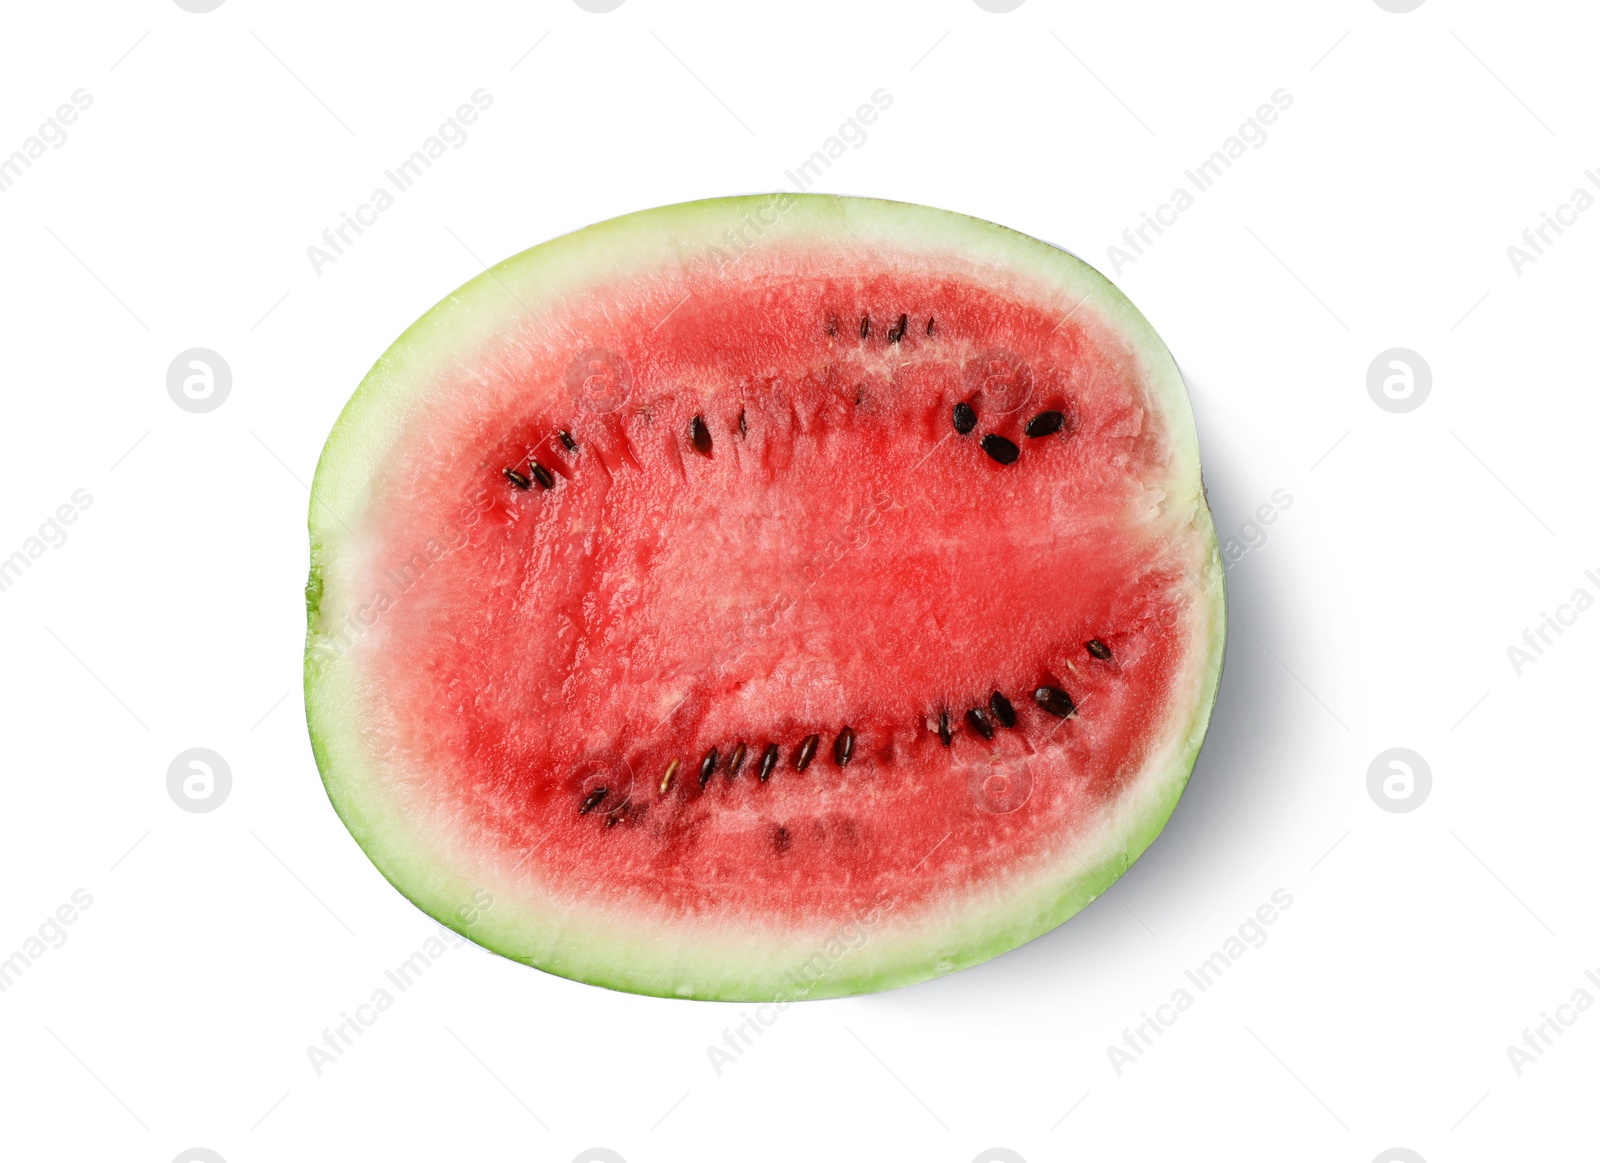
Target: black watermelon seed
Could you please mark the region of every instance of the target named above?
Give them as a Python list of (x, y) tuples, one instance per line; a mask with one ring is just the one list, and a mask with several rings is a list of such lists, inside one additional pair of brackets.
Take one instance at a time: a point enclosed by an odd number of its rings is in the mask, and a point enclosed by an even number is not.
[(664, 795), (669, 791), (673, 783), (678, 769), (680, 765), (680, 758), (674, 758), (668, 766), (660, 784), (660, 793)]
[(808, 767), (814, 756), (818, 745), (818, 735), (814, 733), (809, 735), (803, 740), (795, 758), (795, 769), (802, 772)]
[(929, 316), (926, 327), (926, 334), (930, 336), (934, 334), (935, 321), (933, 316)]
[(1113, 656), (1110, 650), (1100, 639), (1091, 639), (1085, 644), (1088, 651), (1095, 658), (1101, 660), (1108, 660)]
[(730, 779), (736, 777), (744, 762), (747, 754), (747, 746), (742, 740), (735, 747), (730, 757), (727, 774)]
[(714, 747), (707, 752), (702, 761), (699, 772), (699, 788), (704, 789), (710, 780), (715, 769), (718, 758), (718, 750)]
[(847, 726), (840, 732), (835, 741), (833, 749), (833, 757), (837, 766), (842, 767), (849, 763), (853, 755), (855, 738), (853, 730)]
[(966, 718), (972, 729), (986, 740), (992, 740), (994, 736), (994, 728), (980, 708), (973, 708), (966, 713)]
[(1061, 411), (1050, 410), (1038, 414), (1029, 421), (1025, 428), (1025, 435), (1031, 438), (1043, 437), (1060, 431), (1064, 424), (1064, 415)]
[(870, 334), (870, 322), (869, 317), (863, 316), (860, 323), (859, 330), (860, 338), (864, 340), (868, 338)]
[(786, 827), (778, 825), (773, 834), (773, 842), (775, 850), (781, 854), (789, 848), (791, 841), (790, 833)]
[(555, 477), (549, 468), (534, 460), (530, 465), (533, 478), (545, 489), (552, 489), (555, 483)]
[(937, 731), (942, 746), (949, 747), (952, 741), (952, 735), (947, 710), (942, 709), (940, 713)]
[(765, 783), (770, 777), (776, 765), (779, 755), (779, 750), (776, 744), (769, 744), (763, 753), (758, 773), (758, 780)]
[(1010, 701), (999, 691), (995, 689), (990, 696), (990, 709), (1002, 726), (1009, 729), (1016, 725), (1016, 713)]
[(580, 815), (586, 815), (602, 802), (609, 793), (609, 789), (603, 785), (592, 790), (584, 799), (578, 809)]
[(692, 418), (690, 429), (690, 438), (695, 450), (703, 456), (710, 457), (712, 453), (712, 440), (711, 435), (703, 419), (699, 414)]
[(510, 468), (505, 468), (503, 472), (505, 476), (514, 486), (520, 490), (526, 490), (530, 488), (531, 484), (529, 477)]
[(908, 318), (907, 314), (902, 314), (895, 325), (887, 334), (887, 341), (891, 344), (898, 344), (903, 338), (907, 330)]
[(1057, 717), (1064, 718), (1071, 716), (1076, 708), (1072, 699), (1064, 690), (1050, 686), (1040, 686), (1034, 692), (1034, 700), (1043, 710)]
[(952, 410), (952, 421), (955, 431), (962, 436), (971, 432), (977, 423), (977, 416), (968, 402), (963, 401), (955, 404)]
[(564, 430), (558, 430), (557, 435), (563, 446), (569, 451), (576, 452), (578, 448), (577, 443), (568, 431)]
[(990, 458), (1003, 465), (1009, 465), (1014, 463), (1020, 455), (1018, 447), (1007, 438), (991, 433), (982, 438), (981, 445)]

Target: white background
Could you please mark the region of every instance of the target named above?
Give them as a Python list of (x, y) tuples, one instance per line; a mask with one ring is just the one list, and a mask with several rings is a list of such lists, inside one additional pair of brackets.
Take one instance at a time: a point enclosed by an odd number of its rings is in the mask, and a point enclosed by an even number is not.
[[(0, 598), (5, 790), (0, 822), (0, 959), (81, 888), (94, 903), (0, 995), (0, 1157), (167, 1162), (191, 1146), (253, 1160), (570, 1159), (599, 1144), (629, 1160), (970, 1159), (998, 1146), (1025, 1158), (1369, 1160), (1398, 1145), (1439, 1161), (1572, 1157), (1592, 1141), (1600, 1008), (1585, 1013), (1519, 1077), (1505, 1050), (1597, 973), (1595, 675), (1600, 613), (1587, 612), (1518, 676), (1506, 650), (1600, 568), (1593, 517), (1595, 265), (1600, 213), (1585, 214), (1518, 275), (1505, 250), (1600, 167), (1592, 68), (1597, 20), (1587, 6), (1430, 0), (1407, 15), (1347, 2), (1090, 5), (1034, 0), (1001, 15), (964, 0), (789, 5), (631, 0), (605, 15), (559, 0), (440, 5), (231, 0), (200, 16), (164, 0), (9, 6), (0, 38), (0, 155), (10, 153), (80, 87), (94, 103), (0, 198), (5, 422), (0, 428), (0, 558), (20, 548), (78, 488), (93, 502)], [(794, 1006), (719, 1077), (706, 1052), (750, 1008), (627, 997), (546, 976), (467, 946), (453, 950), (319, 1077), (306, 1052), (435, 930), (374, 871), (328, 807), (299, 705), (308, 479), (334, 417), (370, 363), (414, 317), (486, 264), (602, 217), (699, 196), (771, 190), (880, 87), (894, 103), (817, 188), (924, 202), (989, 218), (1068, 247), (1111, 273), (1107, 249), (1280, 87), (1293, 107), (1117, 280), (1160, 329), (1191, 381), (1218, 528), (1253, 547), (1229, 568), (1231, 638), (1220, 703), (1191, 787), (1162, 838), (1110, 893), (1056, 932), (981, 967), (892, 994)], [(305, 251), (479, 87), (494, 103), (453, 150), (332, 265), (315, 274)], [(1106, 1053), (1280, 887), (1294, 903), (1243, 958), (1119, 1075)], [(182, 812), (165, 790), (168, 763), (197, 745), (227, 758), (234, 787), (218, 811)], [(190, 415), (166, 394), (168, 363), (195, 345), (222, 353), (234, 387), (216, 411)], [(1372, 757), (1398, 745), (1426, 757), (1433, 791), (1415, 812), (1382, 811), (1366, 791)], [(1394, 415), (1367, 394), (1368, 364), (1395, 345), (1424, 356), (1434, 387), (1415, 411)], [(1293, 497), (1261, 538), (1239, 528), (1279, 488)]]

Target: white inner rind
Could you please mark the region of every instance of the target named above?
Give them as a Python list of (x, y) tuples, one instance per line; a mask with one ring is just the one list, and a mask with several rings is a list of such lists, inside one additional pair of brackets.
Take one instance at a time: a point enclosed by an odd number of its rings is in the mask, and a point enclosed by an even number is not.
[[(1096, 897), (1142, 853), (1165, 823), (1185, 786), (1206, 729), (1220, 674), (1225, 636), (1224, 582), (1212, 521), (1202, 493), (1197, 440), (1186, 390), (1170, 353), (1138, 310), (1098, 272), (1057, 248), (980, 220), (914, 205), (816, 195), (777, 195), (683, 204), (608, 221), (517, 255), (459, 289), (412, 326), (374, 366), (340, 417), (319, 462), (310, 509), (314, 602), (308, 632), (305, 691), (313, 747), (332, 803), (362, 848), (390, 881), (427, 913), (491, 949), (557, 974), (631, 991), (671, 996), (751, 1000), (831, 996), (894, 987), (977, 963), (1050, 930)], [(384, 630), (359, 628), (370, 482), (399, 439), (408, 417), (436, 384), (449, 381), (517, 323), (595, 288), (679, 274), (684, 266), (725, 258), (730, 229), (754, 243), (727, 277), (760, 277), (762, 247), (811, 239), (859, 248), (863, 271), (907, 264), (966, 275), (985, 285), (1049, 296), (1062, 313), (1096, 321), (1099, 334), (1119, 337), (1140, 369), (1149, 408), (1162, 417), (1170, 453), (1165, 480), (1146, 482), (1159, 501), (1145, 516), (1153, 535), (1188, 557), (1187, 584), (1176, 598), (1188, 646), (1145, 767), (1070, 845), (997, 883), (907, 907), (888, 895), (861, 916), (799, 929), (650, 919), (591, 903), (575, 910), (529, 888), (535, 882), (470, 846), (459, 832), (405, 797), (411, 774), (392, 771), (383, 741), (365, 730), (363, 662)]]

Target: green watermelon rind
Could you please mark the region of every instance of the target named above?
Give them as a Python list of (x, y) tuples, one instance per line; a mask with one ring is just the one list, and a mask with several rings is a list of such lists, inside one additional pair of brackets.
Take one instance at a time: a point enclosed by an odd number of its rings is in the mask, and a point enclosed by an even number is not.
[[(1147, 849), (1171, 815), (1194, 767), (1218, 690), (1226, 635), (1225, 575), (1201, 482), (1197, 440), (1187, 390), (1169, 351), (1143, 315), (1099, 272), (1063, 250), (983, 220), (911, 204), (824, 195), (778, 194), (708, 200), (658, 208), (600, 223), (520, 253), (464, 284), (405, 331), (370, 370), (336, 422), (318, 464), (310, 503), (311, 575), (307, 585), (306, 706), (312, 749), (331, 803), (361, 848), (394, 887), (434, 919), (498, 954), (574, 980), (647, 995), (741, 1001), (796, 1000), (873, 992), (910, 984), (985, 961), (1053, 929), (1098, 897)], [(1173, 467), (1160, 506), (1166, 522), (1191, 530), (1190, 651), (1163, 745), (1124, 793), (1069, 851), (1012, 882), (998, 896), (980, 891), (938, 909), (897, 916), (890, 897), (875, 914), (802, 933), (716, 930), (656, 932), (627, 914), (567, 913), (518, 900), (517, 883), (490, 869), (467, 875), (471, 859), (435, 827), (425, 837), (389, 790), (364, 744), (349, 667), (335, 645), (342, 561), (359, 558), (358, 546), (341, 555), (366, 506), (366, 486), (418, 396), (451, 367), (489, 345), (511, 324), (564, 297), (668, 265), (726, 261), (728, 230), (748, 229), (758, 223), (756, 245), (850, 235), (864, 247), (955, 255), (993, 281), (1015, 278), (1061, 290), (1064, 308), (1084, 310), (1130, 348), (1169, 433)]]

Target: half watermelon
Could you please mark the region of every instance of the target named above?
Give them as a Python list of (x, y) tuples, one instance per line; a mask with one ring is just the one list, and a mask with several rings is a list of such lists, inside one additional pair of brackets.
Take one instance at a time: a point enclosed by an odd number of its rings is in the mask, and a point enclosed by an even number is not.
[(1189, 777), (1217, 689), (1224, 642), (1223, 578), (1185, 385), (1147, 320), (1104, 277), (1065, 252), (989, 223), (916, 205), (786, 193), (691, 203), (628, 215), (533, 248), (485, 272), (433, 308), (380, 357), (327, 440), (313, 486), (305, 691), (312, 744), (333, 806), (380, 872), (425, 912), (493, 951), (559, 975), (643, 994), (720, 999), (797, 999), (882, 990), (972, 965), (1050, 930), (1106, 890), (1162, 829)]

